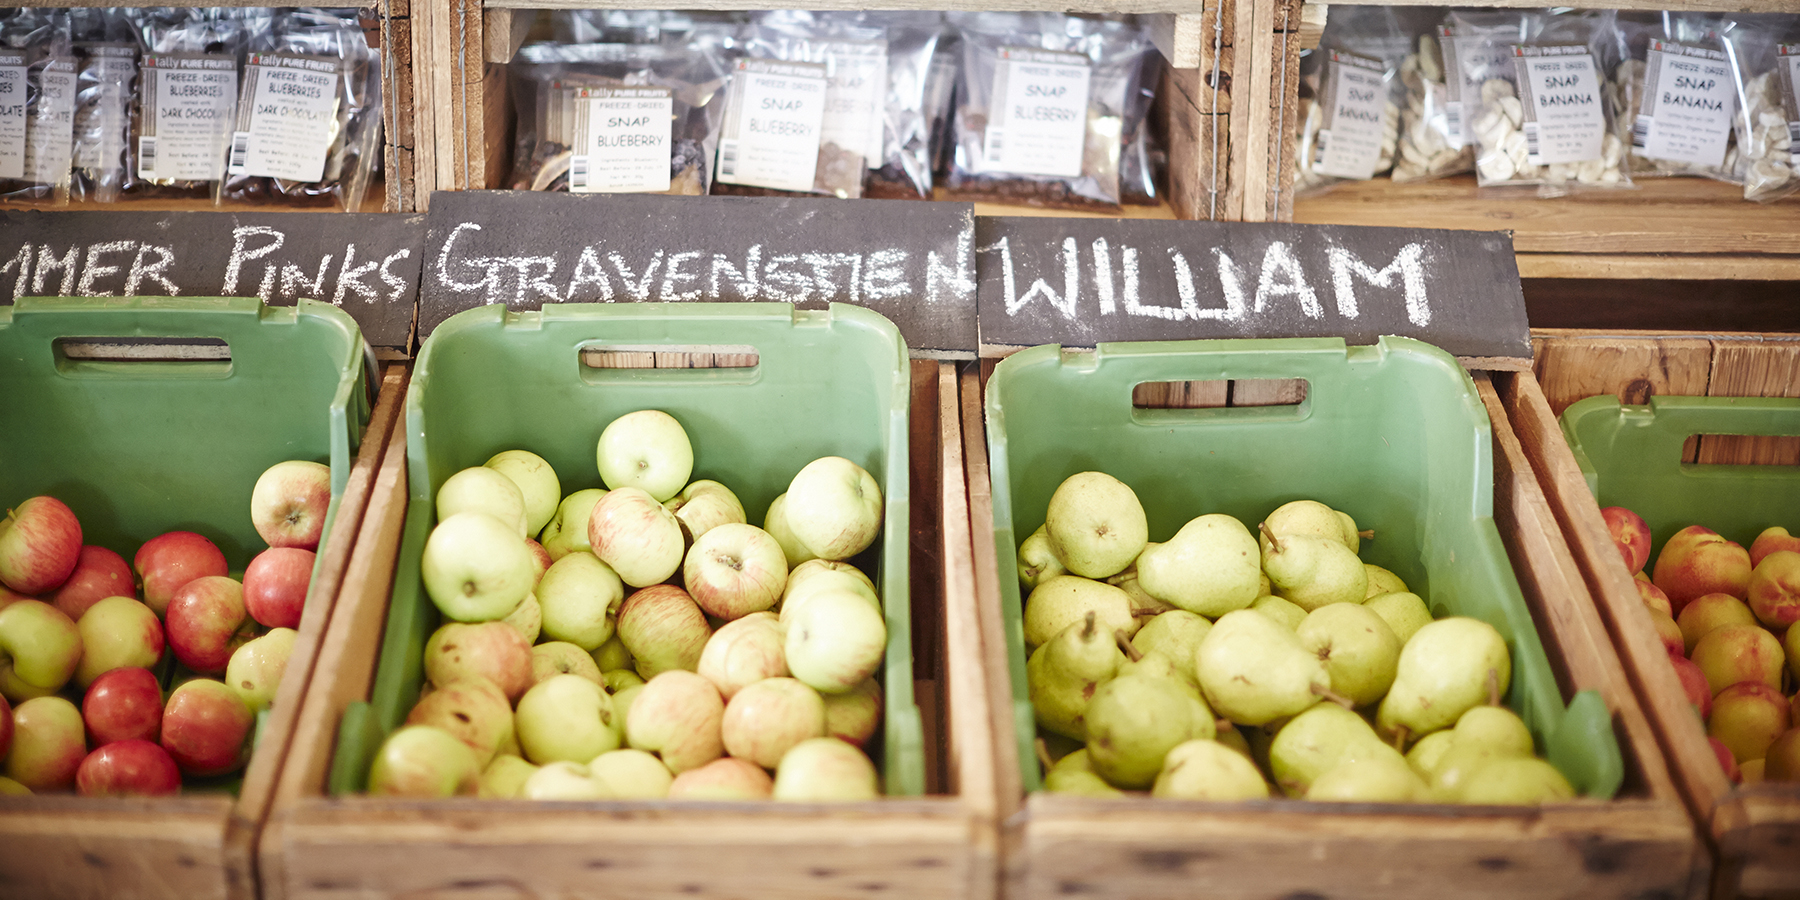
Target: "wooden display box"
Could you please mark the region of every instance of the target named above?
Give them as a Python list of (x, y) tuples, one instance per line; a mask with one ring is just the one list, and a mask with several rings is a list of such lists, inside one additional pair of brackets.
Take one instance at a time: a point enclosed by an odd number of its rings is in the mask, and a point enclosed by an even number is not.
[[(1676, 781), (1715, 854), (1714, 897), (1800, 895), (1800, 784), (1768, 784), (1734, 787), (1725, 777), (1684, 694), (1600, 514), (1556, 418), (1568, 405), (1585, 397), (1614, 393), (1626, 404), (1644, 404), (1651, 396), (1800, 397), (1800, 337), (1786, 335), (1633, 333), (1628, 334), (1534, 331), (1535, 377), (1523, 374), (1499, 380), (1500, 398), (1543, 487), (1643, 707), (1656, 730)], [(1794, 465), (1800, 462), (1800, 439), (1709, 435), (1698, 438), (1689, 462)]]
[(251, 900), (257, 893), (253, 855), (257, 836), (268, 810), (336, 598), (368, 503), (387, 437), (400, 409), (404, 383), (401, 370), (393, 367), (383, 378), (378, 398), (339, 503), (323, 560), (313, 582), (287, 668), (236, 797), (222, 795), (116, 799), (53, 795), (0, 798), (0, 896), (46, 900), (65, 897), (162, 898), (169, 900)]
[[(1657, 742), (1608, 637), (1487, 373), (1474, 376), (1494, 427), (1494, 518), (1565, 697), (1579, 690), (1598, 690), (1613, 714), (1614, 729), (1627, 766), (1624, 786), (1612, 802), (1583, 801), (1533, 808), (1369, 804), (1341, 805), (1279, 800), (1224, 804), (1133, 798), (1110, 800), (1022, 792), (1017, 759), (1002, 763), (1005, 887), (1011, 896), (1224, 897), (1424, 897), (1475, 896), (1698, 897), (1706, 890), (1707, 861)], [(1007, 673), (993, 541), (991, 488), (983, 430), (982, 381), (971, 371), (964, 375), (963, 411), (979, 602), (989, 671)], [(1013, 721), (996, 718), (995, 746), (1002, 752), (1016, 746)], [(1222, 397), (1169, 405), (1219, 406)]]
[(488, 896), (788, 898), (888, 893), (950, 900), (993, 896), (997, 869), (993, 740), (974, 595), (955, 373), (948, 362), (912, 362), (911, 474), (911, 577), (915, 690), (925, 717), (929, 796), (842, 804), (659, 802), (542, 803), (468, 799), (426, 801), (326, 796), (325, 789), (338, 719), (349, 703), (369, 697), (394, 571), (407, 495), (404, 425), (397, 424), (329, 633), (258, 850), (263, 898), (438, 896), (452, 893)]

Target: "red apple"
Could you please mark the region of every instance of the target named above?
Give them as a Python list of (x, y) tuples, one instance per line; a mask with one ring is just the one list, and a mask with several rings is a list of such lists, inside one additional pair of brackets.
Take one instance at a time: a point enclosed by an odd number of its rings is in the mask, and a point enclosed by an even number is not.
[(1652, 573), (1652, 581), (1668, 595), (1676, 614), (1691, 600), (1709, 593), (1727, 593), (1740, 598), (1746, 595), (1752, 569), (1747, 550), (1705, 527), (1694, 525), (1681, 530), (1669, 538), (1658, 555)]
[(1667, 616), (1673, 616), (1672, 604), (1666, 594), (1651, 582), (1637, 579), (1633, 579), (1633, 583), (1646, 606)]
[(75, 674), (77, 683), (86, 687), (102, 674), (113, 669), (134, 667), (151, 668), (161, 657), (165, 643), (162, 623), (147, 606), (128, 596), (107, 597), (94, 605), (76, 622), (82, 644), (82, 655)]
[(37, 599), (11, 590), (0, 584), (0, 610), (4, 609), (11, 604), (21, 600)]
[(41, 601), (29, 599), (15, 602), (0, 610), (0, 694), (16, 702), (53, 693), (61, 689), (74, 674), (82, 655), (82, 641), (76, 624), (55, 607)]
[(26, 500), (0, 521), (0, 582), (14, 590), (27, 595), (43, 594), (63, 584), (74, 571), (78, 563), (82, 544), (81, 527), (74, 514), (65, 504), (53, 497), (37, 496)]
[(534, 563), (535, 575), (535, 581), (540, 581), (554, 561), (546, 548), (536, 540), (527, 539), (525, 543), (528, 550), (531, 554)]
[(673, 585), (659, 584), (636, 591), (625, 599), (617, 614), (617, 634), (621, 643), (630, 652), (639, 675), (647, 679), (665, 671), (677, 669), (695, 671), (705, 646), (712, 633), (703, 611), (683, 589)]
[(1772, 526), (1759, 533), (1748, 550), (1753, 567), (1759, 565), (1764, 557), (1778, 550), (1800, 551), (1800, 536), (1791, 535), (1784, 526)]
[(434, 726), (449, 732), (471, 748), (481, 766), (485, 767), (502, 747), (514, 740), (513, 708), (503, 691), (489, 679), (471, 676), (443, 686), (422, 697), (408, 714), (405, 724)]
[(313, 461), (291, 460), (275, 464), (260, 475), (253, 490), (251, 502), (251, 520), (259, 535), (272, 547), (295, 547), (312, 550), (316, 548), (322, 536), (331, 497), (331, 474), (329, 466)]
[(51, 596), (50, 601), (72, 619), (79, 621), (88, 608), (102, 599), (113, 596), (136, 597), (135, 582), (131, 568), (120, 555), (106, 548), (91, 545), (81, 547), (76, 568), (69, 578)]
[(711, 616), (729, 621), (774, 607), (781, 598), (786, 584), (788, 568), (784, 552), (775, 538), (757, 526), (741, 523), (727, 523), (712, 528), (696, 539), (686, 555), (683, 566), (683, 582), (692, 599)]
[(160, 742), (184, 773), (201, 777), (225, 774), (237, 770), (247, 761), (255, 716), (239, 695), (223, 682), (209, 679), (196, 679), (178, 686), (170, 696), (163, 714)]
[(1703, 721), (1711, 713), (1713, 694), (1705, 675), (1698, 665), (1689, 659), (1675, 654), (1670, 654), (1670, 661), (1674, 668), (1690, 701)]
[(1742, 773), (1732, 752), (1722, 741), (1715, 737), (1709, 737), (1708, 741), (1728, 779), (1732, 784), (1738, 784), (1742, 782)]
[(533, 683), (531, 646), (517, 629), (502, 620), (471, 624), (454, 622), (442, 626), (428, 638), (423, 660), (427, 679), (433, 686), (442, 687), (462, 678), (473, 676), (484, 677), (500, 687), (510, 701), (516, 702)]
[(1609, 532), (1624, 559), (1628, 573), (1642, 570), (1649, 560), (1651, 540), (1650, 529), (1643, 518), (1630, 509), (1615, 506), (1602, 508), (1601, 513)]
[(178, 590), (169, 603), (166, 622), (168, 642), (178, 661), (197, 672), (212, 675), (223, 674), (235, 649), (255, 635), (252, 623), (245, 608), (243, 586), (227, 576), (206, 576), (192, 581)]
[(95, 679), (84, 696), (81, 709), (87, 732), (96, 747), (124, 740), (156, 740), (160, 734), (164, 703), (160, 685), (154, 673), (144, 668), (120, 668), (108, 672)]
[(181, 774), (172, 757), (159, 745), (146, 740), (134, 739), (107, 744), (89, 753), (78, 768), (76, 779), (78, 793), (83, 796), (98, 797), (167, 796), (179, 793), (181, 786)]
[(12, 712), (14, 731), (13, 745), (5, 760), (4, 775), (22, 784), (35, 793), (64, 790), (72, 786), (79, 766), (87, 751), (80, 711), (68, 700), (59, 696), (43, 696), (21, 702)]
[(273, 547), (258, 554), (246, 568), (243, 581), (244, 604), (250, 616), (261, 625), (271, 628), (298, 628), (304, 607), (316, 555), (313, 551), (291, 547)]
[(229, 570), (225, 556), (210, 540), (194, 532), (178, 531), (157, 536), (144, 543), (134, 556), (133, 566), (143, 583), (143, 602), (160, 615), (164, 615), (171, 599), (177, 590), (196, 578), (208, 576), (225, 576)]
[(1800, 619), (1800, 552), (1789, 550), (1777, 550), (1770, 553), (1753, 570), (1748, 589), (1747, 603), (1762, 625), (1779, 632)]

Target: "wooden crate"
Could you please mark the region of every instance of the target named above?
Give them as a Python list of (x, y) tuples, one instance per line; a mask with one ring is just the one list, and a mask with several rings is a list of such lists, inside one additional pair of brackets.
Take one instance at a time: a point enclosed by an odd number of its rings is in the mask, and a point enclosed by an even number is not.
[(911, 433), (912, 573), (915, 685), (925, 717), (926, 746), (939, 756), (927, 769), (932, 796), (842, 804), (625, 802), (545, 803), (482, 800), (414, 801), (324, 796), (337, 721), (348, 704), (369, 695), (393, 575), (407, 491), (403, 424), (397, 422), (325, 645), (258, 851), (264, 898), (394, 897), (451, 894), (576, 897), (714, 897), (789, 898), (890, 892), (947, 899), (989, 897), (995, 890), (997, 859), (996, 793), (989, 692), (979, 642), (954, 372), (949, 363), (914, 360)]
[[(1750, 334), (1599, 333), (1534, 331), (1535, 377), (1521, 375), (1501, 384), (1501, 398), (1578, 563), (1644, 709), (1654, 725), (1676, 781), (1715, 853), (1715, 898), (1800, 894), (1800, 784), (1768, 784), (1734, 788), (1726, 779), (1672, 669), (1556, 419), (1569, 404), (1584, 397), (1613, 393), (1624, 403), (1643, 404), (1652, 396), (1800, 396), (1800, 337)], [(1705, 436), (1689, 452), (1692, 463), (1800, 464), (1795, 440)]]
[(389, 432), (398, 417), (403, 383), (399, 369), (390, 369), (382, 381), (377, 404), (340, 498), (323, 560), (313, 582), (289, 663), (237, 797), (197, 795), (166, 798), (112, 799), (50, 795), (0, 798), (0, 896), (24, 898), (166, 898), (170, 900), (248, 899), (256, 896), (253, 849), (283, 763), (345, 571)]
[[(1495, 519), (1563, 692), (1597, 690), (1609, 706), (1628, 772), (1616, 800), (1518, 808), (1369, 804), (1351, 806), (1279, 800), (1224, 804), (1134, 798), (1106, 800), (1021, 792), (1017, 767), (1002, 774), (1006, 888), (1012, 896), (1227, 897), (1436, 897), (1461, 896), (1698, 897), (1706, 889), (1707, 860), (1649, 725), (1534, 477), (1487, 373), (1477, 372), (1476, 383), (1494, 424)], [(974, 535), (988, 535), (988, 561), (977, 559), (977, 593), (983, 625), (992, 630), (1001, 622), (998, 576), (993, 565), (991, 491), (983, 433), (982, 381), (972, 371), (964, 376), (963, 411)], [(988, 630), (983, 637), (990, 671), (1007, 673), (1003, 631)], [(996, 748), (1014, 747), (1013, 720), (996, 717)], [(1188, 398), (1187, 405), (1221, 405), (1217, 399)]]

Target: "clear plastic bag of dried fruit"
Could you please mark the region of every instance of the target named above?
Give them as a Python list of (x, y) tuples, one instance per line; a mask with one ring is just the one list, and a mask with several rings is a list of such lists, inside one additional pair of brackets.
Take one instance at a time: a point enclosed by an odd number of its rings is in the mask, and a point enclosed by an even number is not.
[(1726, 16), (1718, 31), (1730, 61), (1739, 101), (1733, 127), (1738, 151), (1733, 172), (1743, 182), (1745, 198), (1765, 203), (1800, 192), (1800, 21), (1793, 16), (1734, 14)]
[(137, 47), (132, 23), (121, 8), (78, 8), (70, 10), (72, 39), (77, 62), (76, 96), (73, 123), (73, 164), (70, 187), (71, 200), (111, 203), (119, 198), (125, 178), (130, 129), (130, 106), (137, 75)]
[(1145, 32), (1132, 22), (1052, 13), (971, 12), (947, 14), (960, 33), (963, 51), (954, 123), (955, 143), (946, 187), (954, 198), (1076, 209), (1117, 210), (1121, 202), (1120, 167), (1127, 117), (1136, 100), (1145, 54), (1156, 52)]
[(1346, 181), (1371, 179), (1391, 170), (1398, 145), (1402, 98), (1399, 70), (1410, 49), (1410, 39), (1400, 30), (1399, 21), (1387, 6), (1354, 6), (1335, 10), (1317, 47), (1302, 60), (1302, 85), (1293, 158), (1296, 196), (1316, 195)]
[(77, 63), (72, 49), (69, 11), (23, 8), (0, 11), (0, 202), (39, 205), (64, 205), (69, 199)]
[(1614, 112), (1602, 83), (1622, 58), (1612, 11), (1581, 10), (1549, 17), (1534, 41), (1509, 45), (1510, 66), (1498, 65), (1481, 84), (1479, 110), (1471, 126), (1477, 139), (1477, 175), (1481, 187), (1534, 187), (1539, 197), (1555, 197), (1582, 190), (1630, 188), (1632, 184), (1625, 166), (1626, 145), (1614, 127)]
[(1606, 86), (1616, 116), (1615, 129), (1630, 149), (1627, 160), (1632, 179), (1690, 175), (1734, 182), (1735, 152), (1732, 129), (1737, 99), (1728, 57), (1716, 30), (1722, 18), (1718, 14), (1620, 11), (1617, 19), (1623, 59), (1613, 69)]
[(1542, 27), (1543, 13), (1529, 10), (1452, 10), (1416, 40), (1414, 52), (1402, 62), (1400, 80), (1407, 93), (1393, 180), (1400, 182), (1424, 181), (1474, 171), (1478, 140), (1472, 127), (1483, 104), (1484, 85), (1511, 72), (1509, 45), (1532, 40)]
[(124, 9), (124, 15), (132, 22), (141, 55), (130, 107), (130, 141), (122, 190), (127, 197), (211, 198), (217, 182), (223, 177), (230, 134), (237, 103), (239, 58), (251, 35), (268, 31), (273, 21), (272, 9), (159, 7)]
[(239, 95), (227, 152), (224, 180), (215, 183), (214, 201), (263, 205), (335, 207), (342, 211), (360, 211), (381, 146), (381, 67), (354, 9), (284, 8), (275, 14), (270, 31), (251, 37), (240, 76)]

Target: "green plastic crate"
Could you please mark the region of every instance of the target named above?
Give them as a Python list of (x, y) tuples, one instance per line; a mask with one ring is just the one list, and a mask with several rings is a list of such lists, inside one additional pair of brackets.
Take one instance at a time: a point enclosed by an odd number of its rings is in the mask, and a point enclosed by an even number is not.
[[(341, 723), (329, 786), (334, 796), (363, 791), (374, 753), (415, 704), (423, 681), (422, 649), (441, 618), (422, 588), (418, 561), (435, 517), (433, 497), (447, 477), (504, 449), (528, 449), (546, 458), (557, 471), (563, 492), (602, 486), (594, 461), (597, 438), (610, 420), (637, 409), (660, 408), (681, 421), (695, 448), (693, 479), (717, 479), (737, 493), (753, 523), (761, 524), (769, 504), (807, 461), (838, 454), (866, 468), (883, 487), (883, 535), (854, 562), (879, 584), (889, 636), (881, 678), (885, 701), (883, 741), (872, 750), (889, 795), (923, 794), (924, 767), (920, 712), (913, 701), (908, 578), (910, 370), (906, 346), (891, 321), (864, 308), (835, 304), (823, 312), (770, 303), (560, 304), (520, 314), (492, 305), (457, 314), (438, 327), (420, 349), (406, 401), (409, 503), (387, 622), (370, 703), (351, 704)], [(760, 358), (754, 368), (608, 369), (586, 367), (580, 353), (595, 346), (678, 349), (699, 346), (752, 348)]]
[[(1497, 627), (1511, 652), (1513, 675), (1505, 703), (1523, 717), (1541, 751), (1585, 796), (1612, 797), (1623, 779), (1623, 765), (1604, 702), (1596, 692), (1582, 692), (1565, 706), (1492, 518), (1491, 426), (1471, 379), (1448, 353), (1415, 340), (1384, 336), (1376, 346), (1347, 347), (1341, 339), (1223, 340), (1100, 344), (1094, 352), (1063, 352), (1057, 345), (1027, 349), (1000, 362), (987, 385), (986, 407), (997, 550), (1017, 732), (1027, 791), (1040, 789), (1042, 772), (1032, 748), (1035, 726), (1027, 692), (1017, 543), (1043, 523), (1051, 494), (1066, 477), (1084, 470), (1105, 471), (1132, 487), (1146, 508), (1151, 540), (1165, 540), (1195, 515), (1226, 512), (1253, 527), (1278, 505), (1295, 499), (1315, 499), (1347, 512), (1376, 536), (1363, 544), (1362, 559), (1392, 570), (1427, 601), (1434, 615), (1471, 615)], [(1297, 405), (1203, 409), (1135, 409), (1132, 389), (1140, 383), (1304, 378), (1307, 398)]]
[(1800, 469), (1788, 466), (1691, 464), (1682, 462), (1685, 440), (1696, 435), (1800, 436), (1800, 399), (1669, 396), (1652, 397), (1648, 405), (1622, 405), (1615, 395), (1589, 397), (1568, 406), (1559, 420), (1566, 438), (1599, 506), (1625, 506), (1643, 517), (1652, 530), (1652, 561), (1670, 535), (1689, 525), (1703, 525), (1748, 548), (1762, 529), (1776, 525), (1800, 529)]

